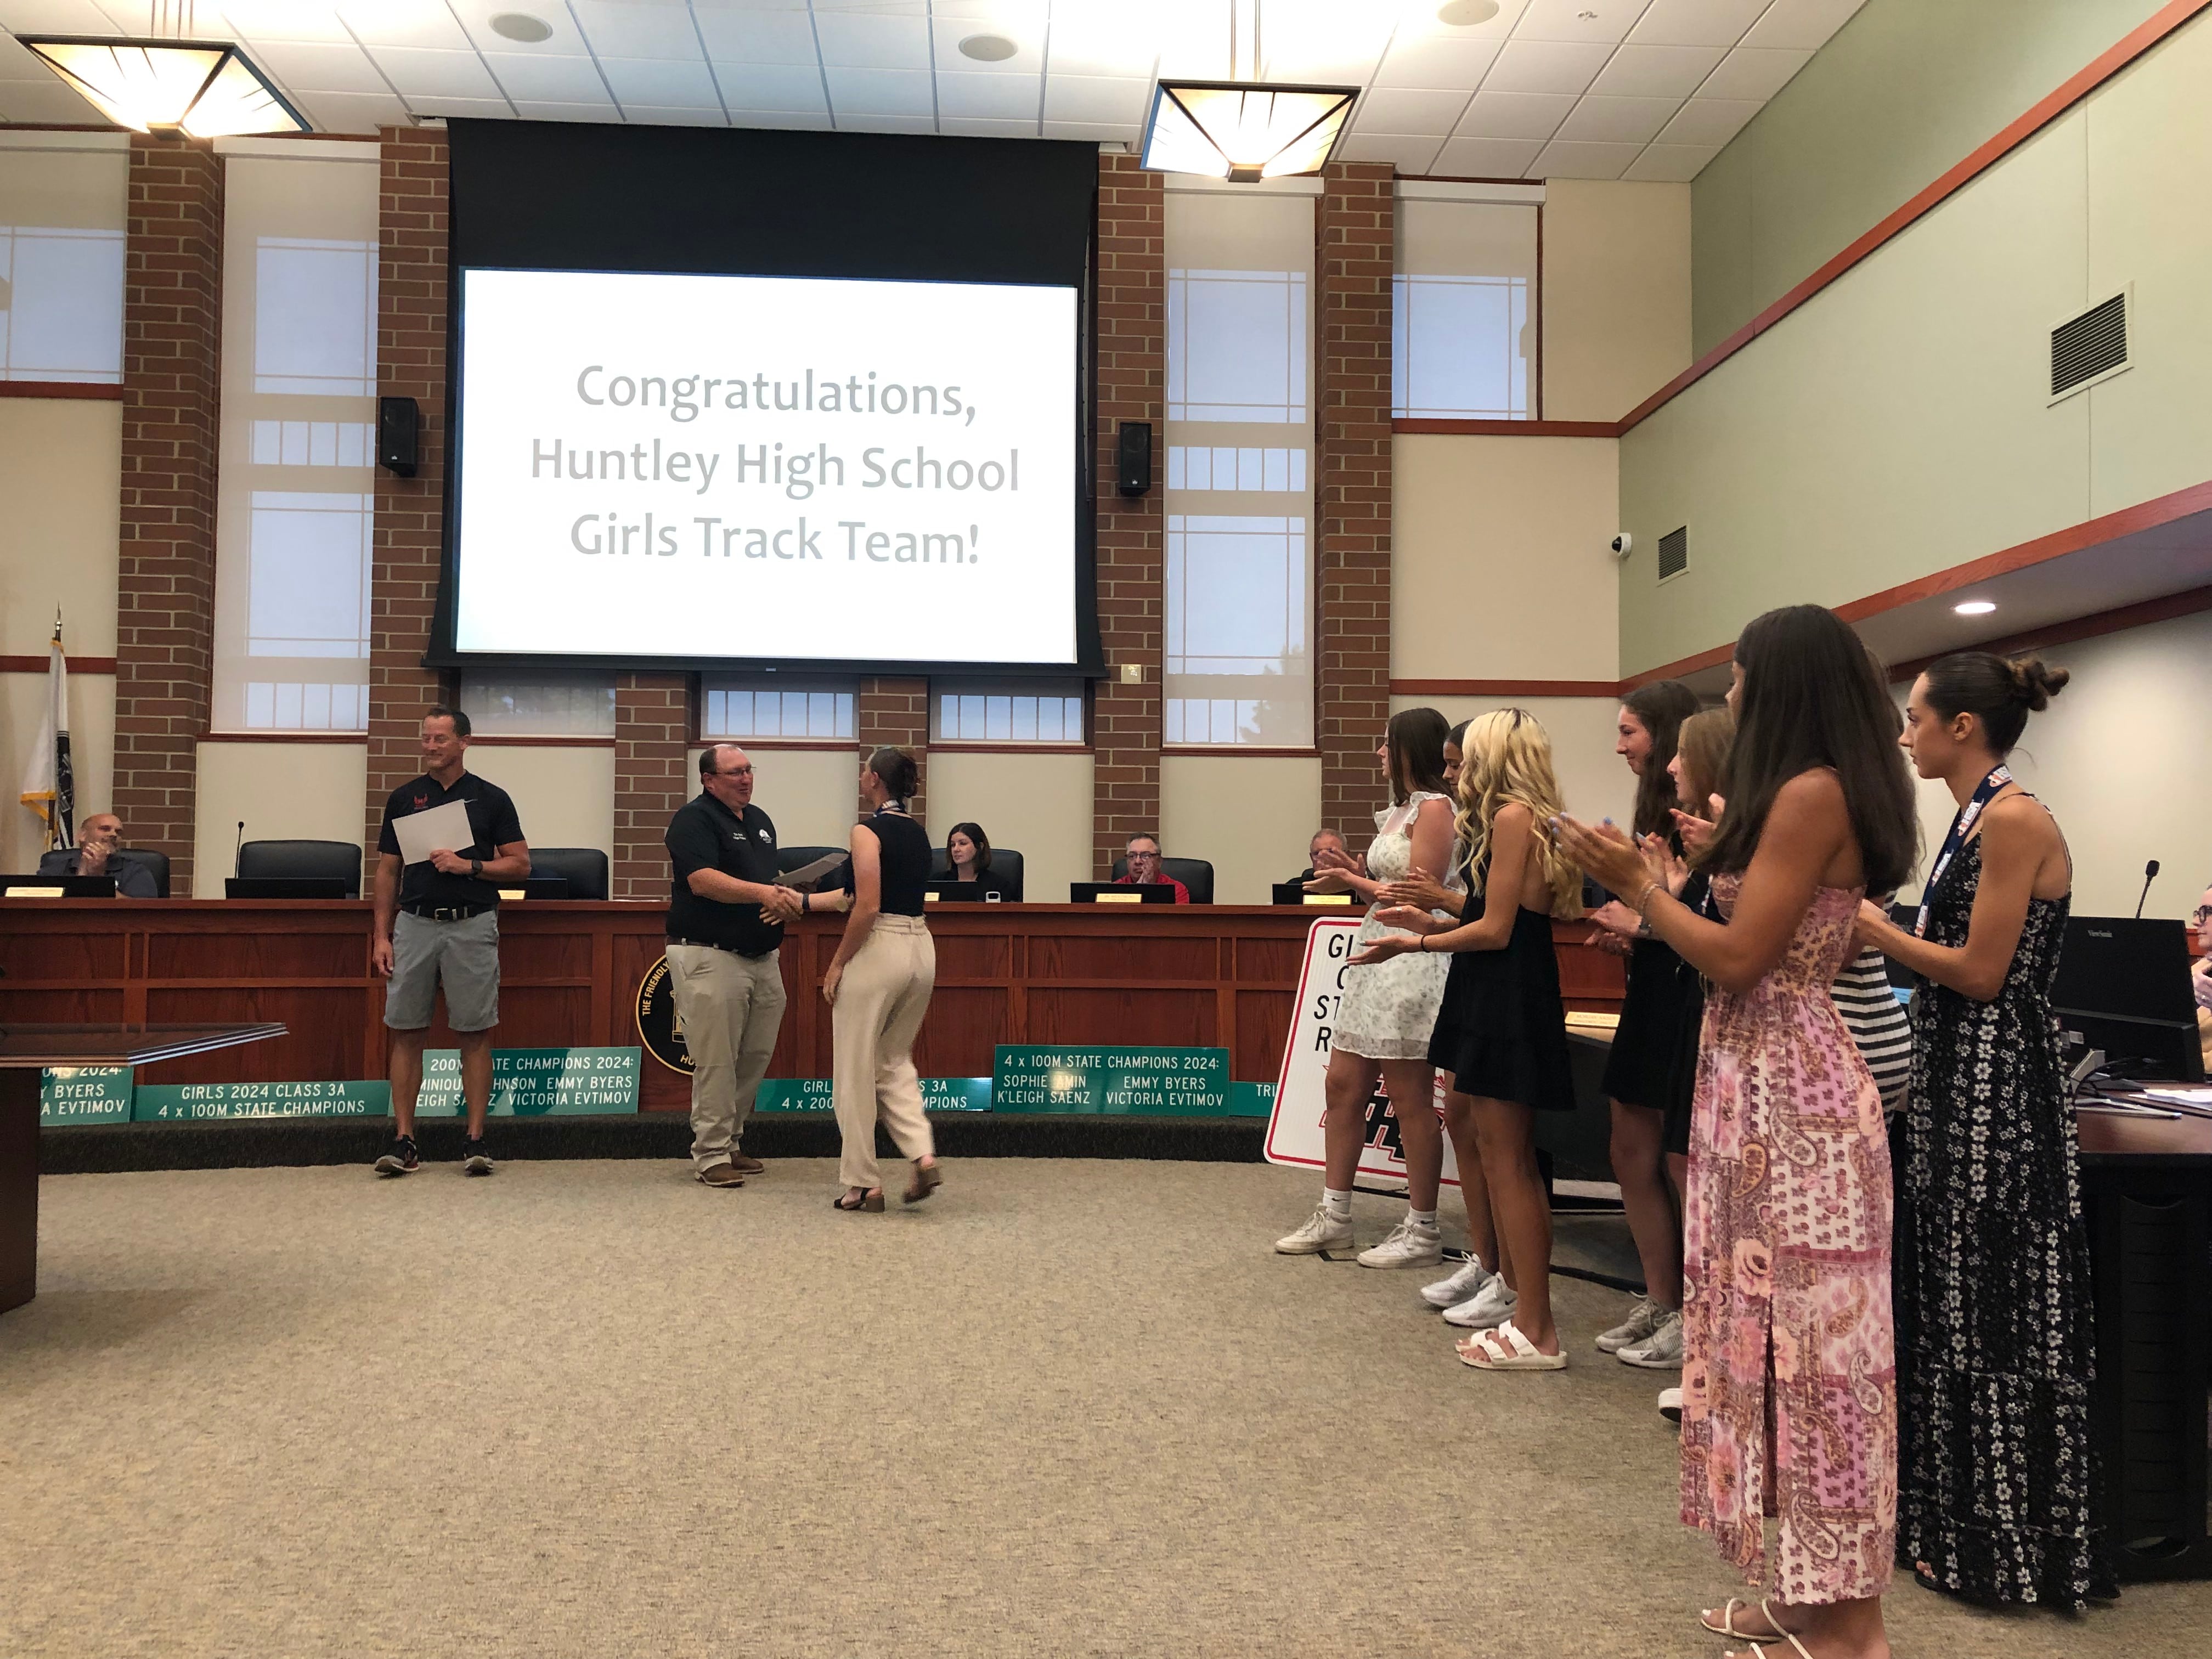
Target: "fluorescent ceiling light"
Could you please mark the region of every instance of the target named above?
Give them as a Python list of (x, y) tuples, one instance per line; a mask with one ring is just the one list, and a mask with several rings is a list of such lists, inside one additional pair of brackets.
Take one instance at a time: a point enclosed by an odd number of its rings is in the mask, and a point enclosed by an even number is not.
[(311, 125), (282, 97), (234, 44), (184, 40), (17, 36), (18, 40), (115, 124), (135, 131), (177, 130), (198, 139), (234, 135), (311, 131)]
[(1164, 81), (1158, 85), (1141, 150), (1141, 166), (1147, 170), (1188, 173), (1243, 182), (1319, 173), (1327, 162), (1358, 94), (1355, 88), (1273, 85), (1262, 83)]
[(1954, 605), (1954, 613), (1962, 616), (1978, 616), (1990, 614), (1996, 609), (1995, 603), (1986, 600), (1968, 600)]

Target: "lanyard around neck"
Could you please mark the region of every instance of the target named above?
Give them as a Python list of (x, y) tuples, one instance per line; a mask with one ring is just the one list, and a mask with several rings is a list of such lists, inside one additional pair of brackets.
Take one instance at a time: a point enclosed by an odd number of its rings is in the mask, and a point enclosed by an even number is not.
[(1989, 802), (2014, 780), (2008, 769), (2001, 764), (1990, 772), (1956, 814), (1925, 886), (1914, 927), (1915, 937), (1924, 937), (1933, 896), (1956, 853), (1960, 850)]

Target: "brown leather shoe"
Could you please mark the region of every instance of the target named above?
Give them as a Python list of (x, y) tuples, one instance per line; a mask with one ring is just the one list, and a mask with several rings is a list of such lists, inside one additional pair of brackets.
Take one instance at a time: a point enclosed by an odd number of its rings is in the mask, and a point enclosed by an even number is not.
[(696, 1177), (700, 1182), (713, 1188), (738, 1188), (744, 1184), (743, 1176), (732, 1163), (723, 1163), (697, 1172)]
[(741, 1175), (750, 1176), (764, 1173), (765, 1166), (761, 1161), (733, 1152), (731, 1160), (732, 1166)]

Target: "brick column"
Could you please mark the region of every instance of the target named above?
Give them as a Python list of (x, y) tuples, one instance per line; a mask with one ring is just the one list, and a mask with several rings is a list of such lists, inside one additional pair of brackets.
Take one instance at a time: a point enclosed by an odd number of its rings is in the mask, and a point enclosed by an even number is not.
[(903, 749), (916, 759), (918, 777), (916, 792), (908, 808), (915, 820), (927, 825), (926, 808), (928, 681), (920, 678), (870, 677), (860, 679), (856, 703), (856, 732), (862, 760), (876, 747), (888, 745)]
[(389, 792), (422, 772), (418, 732), (422, 712), (444, 697), (441, 676), (423, 666), (441, 572), (447, 374), (448, 187), (446, 135), (436, 129), (380, 129), (378, 374), (380, 394), (415, 398), (422, 416), (417, 472), (412, 479), (375, 470), (364, 844), (366, 865), (373, 878), (375, 841)]
[(688, 676), (681, 673), (623, 672), (617, 675), (614, 827), (611, 897), (665, 901), (672, 868), (663, 840), (672, 816), (690, 798)]
[(207, 144), (185, 139), (133, 135), (129, 154), (112, 804), (132, 845), (168, 855), (174, 893), (192, 891), (198, 741), (210, 726), (212, 670), (223, 199), (222, 165)]
[[(1133, 155), (1103, 155), (1099, 180), (1097, 375), (1097, 570), (1099, 617), (1105, 659), (1115, 672), (1096, 686), (1091, 715), (1094, 757), (1094, 875), (1104, 880), (1131, 834), (1158, 831), (1161, 801), (1162, 683), (1164, 647), (1165, 271), (1164, 175), (1142, 171)], [(1143, 497), (1123, 499), (1115, 489), (1115, 438), (1121, 420), (1151, 421), (1156, 437), (1154, 488)], [(1130, 663), (1140, 668), (1141, 684), (1124, 684), (1119, 671)]]
[(1372, 837), (1376, 787), (1373, 748), (1389, 714), (1392, 507), (1392, 281), (1395, 262), (1395, 171), (1388, 165), (1348, 164), (1327, 168), (1317, 219), (1318, 333), (1317, 513), (1317, 743), (1322, 759), (1322, 819), (1361, 850)]

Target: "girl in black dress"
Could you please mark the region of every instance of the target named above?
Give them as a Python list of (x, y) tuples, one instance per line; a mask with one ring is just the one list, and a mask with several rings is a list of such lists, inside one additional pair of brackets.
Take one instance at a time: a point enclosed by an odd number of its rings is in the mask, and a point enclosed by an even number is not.
[(1921, 777), (1944, 781), (1960, 808), (1929, 875), (1915, 929), (1899, 929), (1877, 906), (1864, 906), (1858, 935), (1917, 972), (1911, 1073), (1897, 1180), (1893, 1280), (1899, 1425), (1898, 1558), (1930, 1586), (1982, 1603), (2037, 1602), (2071, 1611), (2116, 1592), (2090, 1513), (2094, 1470), (2089, 1425), (2094, 1347), (2089, 1261), (2080, 1197), (2074, 1117), (2050, 996), (2070, 900), (2070, 855), (2051, 813), (2015, 784), (2002, 763), (2034, 712), (2068, 682), (2066, 671), (1970, 652), (1942, 659), (1918, 678), (1908, 702), (1903, 741)]

